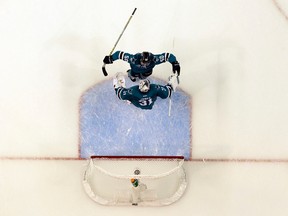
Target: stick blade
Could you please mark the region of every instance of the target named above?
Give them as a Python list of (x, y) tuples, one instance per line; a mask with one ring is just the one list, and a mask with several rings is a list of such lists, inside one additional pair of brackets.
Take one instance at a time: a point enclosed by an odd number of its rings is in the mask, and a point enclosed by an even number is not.
[(109, 75), (108, 74), (105, 67), (105, 63), (102, 67), (102, 71), (104, 75), (105, 76)]

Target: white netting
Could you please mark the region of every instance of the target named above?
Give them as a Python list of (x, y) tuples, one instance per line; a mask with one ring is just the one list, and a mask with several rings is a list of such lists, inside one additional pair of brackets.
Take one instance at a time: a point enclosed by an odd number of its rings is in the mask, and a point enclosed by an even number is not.
[[(95, 201), (104, 205), (130, 205), (135, 202), (139, 205), (150, 205), (152, 206), (167, 205), (172, 203), (179, 199), (183, 194), (187, 185), (185, 172), (183, 166), (184, 158), (180, 157), (127, 157), (98, 157), (90, 159), (90, 160), (84, 175), (84, 187), (88, 195)], [(138, 179), (139, 183), (139, 187), (133, 187), (130, 181), (133, 178)], [(135, 175), (138, 171), (141, 174)]]

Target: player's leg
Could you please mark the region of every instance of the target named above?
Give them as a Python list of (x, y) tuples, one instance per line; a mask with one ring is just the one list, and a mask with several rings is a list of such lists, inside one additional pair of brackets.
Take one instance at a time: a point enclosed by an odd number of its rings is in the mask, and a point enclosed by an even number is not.
[(136, 73), (135, 75), (134, 72), (132, 76), (132, 72), (130, 68), (128, 71), (127, 69), (128, 76), (132, 82), (135, 82), (137, 79)]

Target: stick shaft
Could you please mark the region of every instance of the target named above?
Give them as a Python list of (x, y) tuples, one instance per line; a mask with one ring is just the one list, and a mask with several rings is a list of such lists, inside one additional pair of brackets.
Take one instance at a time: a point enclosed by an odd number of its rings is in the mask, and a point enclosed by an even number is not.
[[(130, 21), (135, 13), (137, 9), (138, 8), (134, 8), (133, 12), (132, 13), (124, 27), (116, 42), (113, 47), (109, 54), (110, 55), (112, 55), (113, 52), (122, 36), (127, 27), (130, 22)], [(105, 62), (102, 67), (102, 71), (105, 77), (106, 76), (108, 75), (108, 74), (105, 67), (106, 66)]]
[(170, 95), (169, 102), (169, 106), (168, 115), (170, 118), (171, 114), (171, 110), (172, 102), (171, 97)]
[(130, 21), (135, 13), (137, 9), (138, 8), (135, 8), (132, 13), (123, 29), (116, 42), (114, 46), (110, 52), (110, 56), (112, 54), (118, 43), (123, 34), (127, 27), (130, 22)]

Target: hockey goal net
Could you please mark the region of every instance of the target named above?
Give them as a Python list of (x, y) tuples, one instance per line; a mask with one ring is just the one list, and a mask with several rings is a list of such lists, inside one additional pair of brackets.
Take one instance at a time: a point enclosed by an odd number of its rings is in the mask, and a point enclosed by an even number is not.
[(89, 197), (98, 203), (105, 205), (130, 205), (153, 206), (161, 206), (171, 204), (179, 199), (183, 194), (186, 188), (187, 184), (185, 171), (183, 167), (184, 157), (180, 156), (162, 156), (164, 157), (155, 156), (92, 156), (89, 160), (86, 170), (85, 170), (83, 182), (84, 188)]

